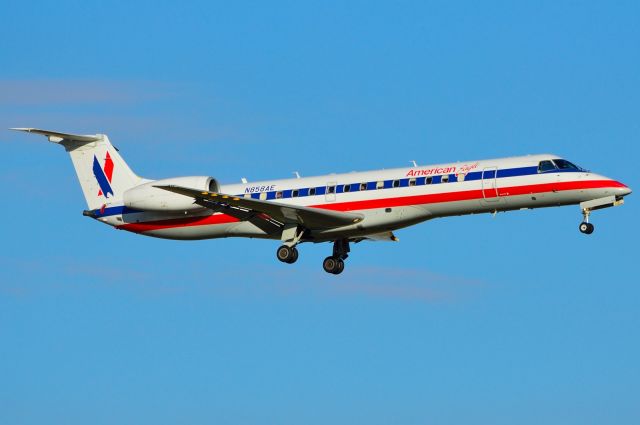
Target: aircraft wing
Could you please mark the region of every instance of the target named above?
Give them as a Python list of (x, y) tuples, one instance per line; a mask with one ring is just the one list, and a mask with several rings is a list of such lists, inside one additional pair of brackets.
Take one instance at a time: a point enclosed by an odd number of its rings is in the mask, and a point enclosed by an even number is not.
[[(311, 230), (335, 228), (357, 223), (363, 220), (364, 216), (360, 214), (334, 211), (309, 207), (289, 205), (275, 202), (235, 196), (199, 190), (172, 185), (155, 186), (155, 187), (186, 196), (192, 197), (196, 203), (216, 211), (226, 212), (224, 208), (254, 213), (258, 215), (266, 215), (265, 220), (270, 221), (274, 220), (283, 224), (297, 224)], [(235, 215), (232, 211), (229, 215)]]

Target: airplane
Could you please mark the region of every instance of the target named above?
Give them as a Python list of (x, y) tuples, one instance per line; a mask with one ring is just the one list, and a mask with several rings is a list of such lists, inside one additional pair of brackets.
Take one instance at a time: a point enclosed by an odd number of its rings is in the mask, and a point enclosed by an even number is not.
[(621, 205), (632, 190), (621, 182), (586, 170), (557, 155), (545, 154), (420, 166), (415, 163), (410, 167), (309, 177), (262, 181), (249, 183), (244, 178), (241, 184), (221, 184), (211, 176), (189, 176), (152, 180), (136, 176), (104, 134), (78, 135), (31, 128), (11, 128), (15, 130), (47, 136), (49, 141), (63, 146), (70, 155), (88, 206), (82, 214), (119, 229), (157, 238), (188, 240), (235, 237), (275, 239), (283, 244), (275, 251), (279, 261), (290, 264), (298, 259), (298, 245), (305, 242), (333, 242), (333, 252), (323, 262), (324, 271), (340, 275), (352, 244), (366, 240), (397, 241), (394, 231), (429, 220), (442, 217), (570, 205), (579, 205), (583, 216), (579, 231), (590, 235), (595, 227), (589, 220), (591, 211)]

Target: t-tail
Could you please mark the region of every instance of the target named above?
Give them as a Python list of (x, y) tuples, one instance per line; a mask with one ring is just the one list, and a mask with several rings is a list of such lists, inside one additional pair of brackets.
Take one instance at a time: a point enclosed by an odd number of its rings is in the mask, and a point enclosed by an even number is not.
[(51, 142), (62, 145), (69, 154), (76, 172), (89, 209), (93, 210), (112, 205), (122, 205), (124, 191), (147, 181), (133, 172), (110, 142), (107, 136), (102, 134), (88, 135), (76, 135), (32, 128), (11, 128), (14, 130), (43, 135)]

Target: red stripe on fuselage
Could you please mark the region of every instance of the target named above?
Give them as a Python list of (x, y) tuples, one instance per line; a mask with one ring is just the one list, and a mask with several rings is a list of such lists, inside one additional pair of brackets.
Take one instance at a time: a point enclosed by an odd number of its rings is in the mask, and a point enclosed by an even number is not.
[(177, 227), (213, 225), (237, 222), (240, 220), (239, 219), (223, 214), (216, 214), (214, 215), (195, 217), (162, 220), (134, 223), (130, 223), (119, 226), (117, 228), (137, 233), (141, 233), (147, 231), (164, 229)]
[[(411, 196), (370, 200), (315, 205), (311, 207), (342, 211), (348, 211), (392, 207), (417, 205), (489, 198), (495, 198), (495, 192), (493, 188), (482, 190), (482, 189)], [(611, 187), (627, 187), (621, 183), (608, 180), (590, 180), (585, 181), (559, 182), (552, 183), (498, 188), (499, 196), (503, 197), (559, 191), (602, 188)]]
[[(309, 207), (339, 211), (353, 211), (382, 208), (419, 205), (480, 199), (495, 197), (495, 190), (491, 188), (452, 192), (376, 199), (313, 205)], [(497, 188), (500, 197), (505, 197), (530, 194), (538, 194), (547, 192), (607, 188), (625, 188), (624, 184), (611, 180), (585, 180), (583, 181), (559, 182), (551, 183)], [(172, 219), (124, 224), (116, 228), (139, 233), (155, 230), (192, 226), (211, 225), (238, 222), (236, 218), (223, 214), (206, 216)], [(447, 186), (450, 183), (442, 183)]]

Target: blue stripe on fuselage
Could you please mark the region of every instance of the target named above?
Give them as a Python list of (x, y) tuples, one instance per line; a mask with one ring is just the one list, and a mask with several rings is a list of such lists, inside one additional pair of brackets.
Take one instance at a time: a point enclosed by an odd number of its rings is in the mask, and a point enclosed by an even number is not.
[(125, 206), (114, 206), (112, 207), (108, 207), (103, 210), (98, 209), (91, 211), (95, 214), (95, 218), (99, 218), (111, 216), (116, 215), (136, 213), (140, 213), (145, 211), (130, 208)]

